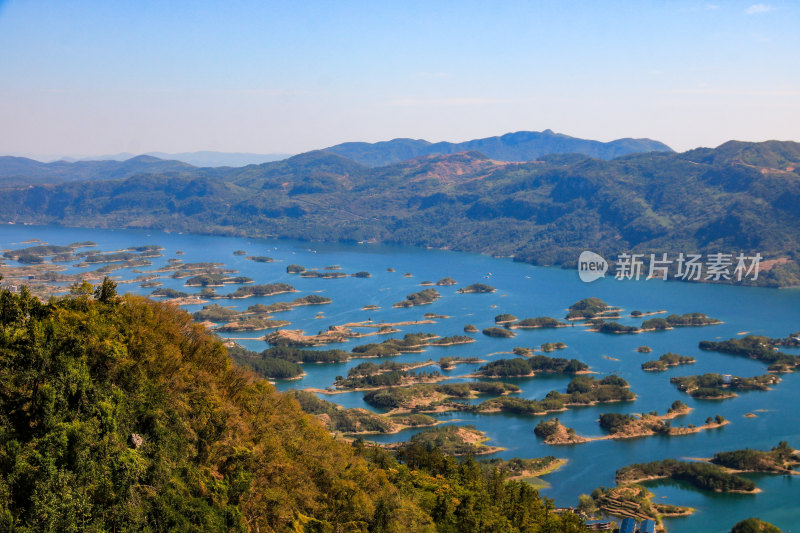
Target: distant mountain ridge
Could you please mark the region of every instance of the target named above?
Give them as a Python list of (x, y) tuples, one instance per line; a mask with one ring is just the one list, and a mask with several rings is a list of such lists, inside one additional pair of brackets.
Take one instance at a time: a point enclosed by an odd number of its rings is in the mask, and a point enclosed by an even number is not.
[(500, 161), (530, 161), (545, 155), (556, 154), (577, 153), (600, 159), (607, 160), (634, 153), (659, 151), (672, 152), (671, 148), (665, 144), (655, 140), (625, 138), (607, 142), (583, 139), (557, 133), (548, 129), (541, 132), (521, 131), (498, 136), (472, 140), (460, 143), (441, 142), (433, 143), (427, 141), (403, 138), (374, 143), (356, 142), (341, 143), (324, 150), (341, 155), (368, 166), (377, 167), (396, 163), (422, 156), (451, 154), (468, 151), (477, 151), (492, 159)]
[(371, 241), (486, 253), (537, 264), (575, 265), (579, 252), (590, 249), (610, 259), (620, 252), (653, 253), (760, 253), (767, 260), (757, 283), (772, 286), (800, 286), (800, 144), (792, 142), (747, 143), (732, 141), (713, 149), (698, 149), (682, 153), (656, 152), (633, 154), (606, 161), (574, 153), (547, 155), (528, 162), (498, 162), (478, 152), (422, 156), (387, 166), (370, 167), (329, 151), (312, 151), (280, 161), (237, 168), (205, 168), (134, 175), (126, 179), (77, 181), (51, 185), (5, 188), (0, 195), (0, 221), (7, 222), (117, 228), (128, 227), (259, 237), (281, 237), (326, 241)]

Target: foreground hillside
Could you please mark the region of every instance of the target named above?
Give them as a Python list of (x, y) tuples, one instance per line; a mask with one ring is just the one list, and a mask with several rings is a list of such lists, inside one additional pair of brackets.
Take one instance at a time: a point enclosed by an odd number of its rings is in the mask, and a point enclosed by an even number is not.
[(175, 307), (132, 296), (116, 297), (114, 284), (108, 280), (94, 291), (88, 284), (74, 287), (70, 296), (44, 304), (26, 294), (0, 293), (0, 531), (237, 531), (350, 532), (584, 531), (575, 515), (549, 513), (546, 504), (530, 486), (482, 471), (472, 460), (460, 464), (429, 447), (407, 449), (403, 465), (387, 452), (335, 441), (314, 418), (302, 412), (296, 400), (231, 363), (222, 345)]
[(772, 260), (762, 272), (757, 284), (772, 286), (799, 285), (800, 277), (800, 144), (789, 142), (744, 143), (731, 141), (715, 149), (699, 149), (679, 154), (662, 152), (630, 155), (607, 161), (576, 155), (555, 155), (524, 163), (497, 162), (475, 152), (428, 156), (374, 169), (330, 152), (311, 152), (277, 162), (232, 169), (197, 169), (192, 172), (144, 174), (117, 181), (84, 181), (55, 185), (9, 188), (0, 195), (0, 221), (106, 227), (143, 227), (195, 232), (324, 240), (376, 241), (489, 253), (532, 263), (574, 266), (581, 250), (590, 249), (612, 259), (620, 252), (716, 253), (757, 252)]

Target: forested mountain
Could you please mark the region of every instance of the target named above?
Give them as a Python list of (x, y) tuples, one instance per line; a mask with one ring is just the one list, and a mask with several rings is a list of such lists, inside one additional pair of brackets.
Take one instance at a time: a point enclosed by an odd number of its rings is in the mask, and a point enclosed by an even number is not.
[(0, 197), (0, 221), (103, 227), (144, 227), (196, 232), (325, 240), (375, 241), (483, 252), (538, 264), (574, 265), (581, 250), (590, 249), (610, 258), (623, 251), (654, 252), (757, 252), (774, 261), (765, 265), (758, 283), (775, 286), (800, 285), (800, 144), (772, 141), (764, 143), (729, 142), (715, 149), (700, 149), (678, 154), (663, 152), (630, 155), (607, 161), (576, 154), (544, 156), (538, 160), (520, 163), (495, 161), (478, 152), (426, 156), (374, 169), (328, 151), (309, 152), (281, 161), (232, 169), (224, 168), (138, 175), (117, 181), (89, 181), (5, 189)]
[(345, 143), (330, 147), (324, 150), (342, 155), (368, 166), (383, 166), (422, 156), (449, 154), (467, 151), (478, 151), (495, 160), (504, 161), (528, 161), (550, 154), (577, 153), (600, 159), (609, 159), (633, 153), (657, 151), (671, 152), (671, 148), (655, 140), (626, 138), (605, 142), (577, 138), (553, 132), (549, 129), (541, 132), (521, 131), (493, 137), (472, 140), (460, 143), (443, 142), (433, 143), (424, 140), (400, 139), (374, 143), (354, 142)]
[(0, 290), (0, 505), (0, 530), (9, 532), (160, 531), (230, 532), (246, 531), (311, 533), (334, 532), (449, 532), (480, 531), (581, 533), (583, 522), (571, 513), (559, 514), (526, 482), (506, 481), (502, 473), (487, 470), (471, 459), (460, 463), (432, 447), (408, 446), (398, 461), (389, 451), (334, 439), (318, 420), (303, 412), (292, 395), (278, 393), (272, 385), (233, 364), (221, 344), (177, 307), (133, 296), (117, 297), (113, 282), (106, 280), (101, 287), (75, 286), (70, 295), (43, 303), (23, 291), (19, 295)]

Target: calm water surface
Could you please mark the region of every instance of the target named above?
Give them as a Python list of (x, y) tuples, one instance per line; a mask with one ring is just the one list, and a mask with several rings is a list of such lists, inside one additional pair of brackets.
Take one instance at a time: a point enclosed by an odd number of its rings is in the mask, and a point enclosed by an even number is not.
[[(574, 409), (556, 415), (580, 434), (590, 436), (603, 434), (596, 421), (602, 412), (663, 412), (678, 398), (695, 409), (675, 423), (701, 425), (707, 417), (721, 414), (732, 423), (722, 428), (693, 435), (592, 442), (578, 446), (553, 447), (543, 444), (531, 431), (542, 418), (495, 414), (447, 413), (438, 416), (458, 424), (474, 424), (493, 440), (489, 443), (506, 448), (500, 457), (555, 455), (569, 460), (566, 466), (544, 478), (551, 486), (541, 491), (561, 506), (575, 505), (579, 494), (614, 484), (614, 470), (629, 464), (666, 458), (709, 457), (715, 452), (746, 447), (766, 449), (783, 440), (800, 449), (800, 374), (788, 374), (773, 391), (745, 393), (734, 399), (715, 402), (694, 400), (676, 390), (669, 377), (714, 372), (751, 376), (765, 373), (766, 365), (742, 358), (697, 350), (698, 341), (732, 338), (747, 332), (781, 338), (800, 329), (800, 291), (704, 285), (661, 281), (636, 282), (607, 279), (584, 285), (573, 270), (536, 267), (481, 255), (388, 246), (328, 244), (191, 235), (128, 230), (102, 230), (6, 225), (0, 227), (0, 249), (27, 247), (22, 241), (35, 238), (58, 246), (92, 239), (103, 252), (148, 244), (164, 246), (163, 256), (138, 270), (153, 270), (176, 256), (186, 262), (217, 261), (260, 283), (287, 282), (298, 288), (300, 294), (215, 302), (240, 309), (256, 304), (288, 300), (300, 295), (315, 293), (333, 298), (330, 305), (302, 307), (275, 316), (292, 322), (289, 328), (314, 333), (335, 324), (365, 320), (396, 322), (422, 319), (425, 312), (450, 315), (434, 324), (401, 327), (402, 333), (430, 331), (442, 336), (462, 334), (465, 323), (488, 328), (497, 314), (510, 312), (520, 318), (541, 316), (564, 317), (567, 306), (580, 299), (595, 295), (625, 312), (665, 310), (671, 313), (702, 312), (724, 321), (722, 325), (629, 335), (607, 335), (588, 332), (580, 326), (547, 330), (517, 330), (515, 339), (495, 339), (476, 334), (477, 343), (450, 347), (431, 347), (418, 354), (407, 354), (391, 359), (399, 362), (422, 361), (448, 356), (510, 357), (497, 352), (561, 341), (569, 347), (549, 355), (580, 359), (601, 375), (615, 373), (628, 380), (638, 397), (635, 402)], [(800, 531), (800, 477), (760, 475), (752, 477), (763, 491), (756, 495), (725, 495), (703, 492), (681, 483), (651, 483), (657, 501), (697, 508), (695, 515), (666, 522), (671, 532), (727, 532), (736, 521), (755, 515), (788, 531)], [(332, 365), (305, 365), (306, 378), (278, 383), (278, 389), (326, 387), (362, 360)], [(448, 275), (460, 282), (457, 286), (436, 288), (443, 297), (429, 306), (393, 310), (392, 304), (419, 290), (421, 281), (436, 281)], [(372, 278), (312, 279), (286, 274), (285, 267), (293, 262), (313, 269), (338, 264), (344, 272), (370, 271)], [(541, 398), (550, 390), (565, 391), (569, 376), (539, 376), (527, 379), (508, 380), (522, 387), (521, 398)], [(642, 372), (639, 364), (669, 351), (696, 357), (697, 362), (660, 373)], [(371, 408), (363, 402), (363, 393), (346, 393), (325, 398), (347, 407)], [(494, 294), (455, 294), (458, 288), (479, 281), (498, 288)], [(232, 254), (238, 249), (275, 258), (275, 263), (256, 263)], [(444, 373), (457, 379), (476, 370), (479, 365), (466, 364)], [(180, 280), (162, 278), (163, 286), (195, 293)], [(259, 352), (267, 347), (263, 341), (244, 339), (237, 342)], [(120, 285), (119, 290), (147, 294), (153, 291), (132, 283)], [(386, 442), (409, 439), (411, 431), (374, 438)], [(387, 337), (372, 337), (334, 346), (343, 349)], [(111, 273), (123, 281), (139, 275), (126, 269)], [(652, 347), (650, 355), (635, 352), (640, 344)], [(231, 337), (259, 337), (266, 332), (247, 332)], [(622, 318), (621, 323), (639, 325), (642, 319)], [(380, 305), (381, 310), (361, 311), (366, 304)], [(97, 264), (87, 269), (68, 267), (67, 273), (96, 269)], [(203, 306), (184, 306), (191, 313)], [(217, 292), (234, 291), (234, 284)], [(743, 417), (753, 411), (757, 418)]]

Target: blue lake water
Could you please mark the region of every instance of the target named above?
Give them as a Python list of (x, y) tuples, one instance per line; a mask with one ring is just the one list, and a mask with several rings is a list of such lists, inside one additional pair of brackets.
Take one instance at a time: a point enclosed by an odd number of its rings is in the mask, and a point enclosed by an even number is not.
[[(424, 352), (391, 358), (398, 362), (423, 361), (448, 356), (478, 356), (490, 360), (511, 356), (498, 354), (518, 346), (532, 347), (547, 342), (565, 342), (568, 348), (548, 355), (580, 359), (601, 375), (616, 373), (629, 381), (637, 401), (574, 409), (554, 415), (581, 435), (595, 436), (603, 434), (596, 421), (602, 412), (663, 412), (678, 398), (694, 408), (690, 415), (676, 419), (673, 424), (702, 424), (707, 417), (721, 414), (732, 422), (723, 428), (685, 436), (597, 441), (575, 446), (553, 447), (543, 444), (531, 431), (542, 418), (495, 414), (446, 413), (440, 418), (475, 425), (493, 439), (490, 444), (504, 447), (501, 458), (553, 455), (570, 460), (562, 469), (544, 477), (551, 486), (541, 492), (563, 507), (577, 504), (577, 496), (600, 486), (613, 486), (615, 470), (625, 465), (665, 458), (708, 457), (719, 451), (748, 447), (766, 449), (783, 440), (800, 449), (800, 374), (788, 374), (772, 391), (745, 393), (726, 401), (697, 401), (677, 391), (669, 377), (714, 372), (747, 376), (765, 374), (766, 365), (743, 358), (698, 350), (698, 341), (734, 338), (743, 332), (781, 337), (800, 330), (800, 291), (654, 281), (618, 281), (606, 278), (590, 284), (581, 283), (575, 271), (533, 266), (481, 255), (378, 245), (326, 244), (137, 231), (6, 225), (0, 227), (0, 249), (28, 247), (22, 241), (36, 238), (58, 246), (92, 239), (103, 252), (152, 243), (164, 246), (163, 257), (153, 258), (153, 266), (137, 270), (152, 270), (177, 257), (186, 262), (216, 261), (260, 283), (289, 282), (301, 293), (215, 302), (241, 309), (254, 304), (289, 300), (309, 293), (332, 297), (332, 304), (297, 308), (274, 317), (291, 321), (289, 328), (314, 333), (336, 324), (365, 320), (396, 322), (422, 319), (429, 312), (451, 316), (431, 324), (401, 327), (402, 333), (430, 331), (442, 336), (462, 334), (465, 323), (488, 328), (497, 314), (510, 313), (520, 318), (542, 316), (563, 317), (569, 304), (593, 295), (623, 309), (623, 316), (633, 311), (702, 312), (725, 322), (721, 325), (628, 335), (607, 335), (589, 332), (580, 326), (546, 330), (516, 330), (516, 338), (501, 339), (475, 334), (476, 343), (449, 347), (428, 347)], [(755, 515), (788, 531), (800, 531), (799, 477), (753, 475), (762, 492), (755, 495), (725, 495), (702, 492), (678, 483), (650, 484), (657, 501), (697, 508), (694, 516), (666, 521), (671, 532), (726, 532), (739, 520)], [(347, 363), (306, 365), (304, 379), (277, 383), (278, 389), (329, 387), (335, 378), (363, 360), (356, 359)], [(393, 310), (392, 304), (423, 288), (420, 281), (437, 281), (447, 275), (459, 281), (457, 286), (435, 287), (443, 296), (431, 305)], [(313, 279), (285, 273), (285, 267), (293, 262), (313, 269), (338, 264), (344, 272), (370, 271), (372, 278)], [(508, 380), (522, 387), (521, 398), (542, 398), (549, 390), (565, 391), (569, 376), (539, 376), (527, 379)], [(642, 372), (640, 364), (669, 351), (696, 357), (697, 362), (658, 373)], [(324, 396), (344, 406), (371, 408), (363, 402), (363, 392)], [(456, 294), (458, 288), (478, 281), (498, 288), (494, 294)], [(267, 255), (277, 260), (272, 263), (257, 263), (232, 254), (241, 248), (251, 255)], [(195, 293), (181, 279), (161, 278), (163, 286)], [(465, 364), (445, 373), (455, 379), (476, 370), (479, 365)], [(119, 291), (149, 294), (153, 291), (132, 283), (119, 285)], [(385, 338), (376, 336), (331, 346), (344, 349)], [(263, 341), (246, 339), (237, 342), (259, 352), (267, 347)], [(414, 432), (374, 438), (381, 441), (407, 440)], [(125, 268), (110, 275), (129, 280), (138, 275)], [(261, 337), (265, 332), (229, 333), (229, 337)], [(639, 326), (642, 319), (622, 318), (621, 323)], [(67, 273), (96, 269), (99, 265), (82, 269), (68, 266)], [(646, 355), (635, 350), (642, 344), (654, 350)], [(381, 310), (361, 311), (368, 303), (381, 306)], [(202, 305), (184, 306), (191, 313)], [(217, 292), (234, 291), (235, 284)], [(743, 417), (753, 411), (757, 418)]]

